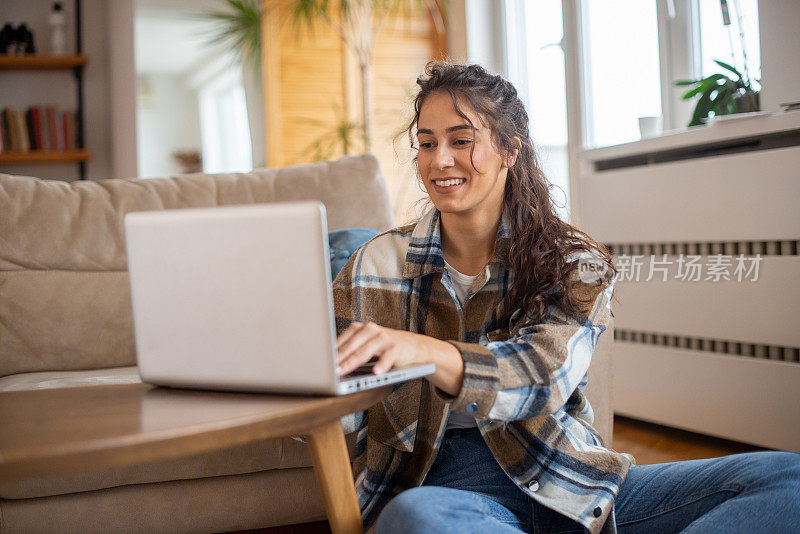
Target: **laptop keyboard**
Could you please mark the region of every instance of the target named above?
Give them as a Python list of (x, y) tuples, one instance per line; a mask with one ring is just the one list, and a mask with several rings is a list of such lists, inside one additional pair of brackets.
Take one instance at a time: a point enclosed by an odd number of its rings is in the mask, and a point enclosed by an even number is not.
[(339, 378), (341, 379), (339, 380), (374, 374), (373, 370), (375, 362), (369, 362), (356, 369), (350, 373)]

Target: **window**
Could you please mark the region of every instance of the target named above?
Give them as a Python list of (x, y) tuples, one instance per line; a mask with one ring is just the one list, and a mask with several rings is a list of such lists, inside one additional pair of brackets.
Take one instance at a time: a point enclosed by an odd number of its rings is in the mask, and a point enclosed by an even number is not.
[[(724, 25), (723, 12), (719, 1), (712, 2), (695, 0), (698, 4), (699, 32), (699, 42), (696, 49), (701, 65), (701, 76), (704, 77), (721, 71), (719, 66), (712, 60), (717, 59), (736, 67), (747, 78), (754, 80), (760, 79), (760, 56), (758, 14), (758, 0), (727, 0), (729, 25)], [(740, 29), (743, 30), (743, 41), (740, 37)]]
[[(503, 5), (503, 72), (517, 87), (530, 115), (532, 137), (548, 179), (563, 190), (566, 196), (554, 190), (554, 197), (567, 201), (567, 208), (560, 213), (565, 217), (571, 204), (569, 172), (575, 172), (575, 153), (582, 148), (611, 145), (640, 140), (638, 117), (662, 115), (664, 130), (679, 129), (688, 125), (695, 102), (681, 100), (686, 88), (673, 85), (676, 80), (697, 78), (719, 70), (713, 59), (729, 62), (744, 73), (745, 63), (739, 39), (739, 20), (745, 35), (748, 73), (752, 79), (760, 79), (760, 60), (758, 18), (758, 0), (536, 0), (505, 0), (494, 5)], [(486, 12), (475, 8), (472, 23), (486, 25)], [(727, 4), (731, 26), (722, 25), (722, 4)], [(565, 27), (578, 34), (573, 43), (563, 40)], [(565, 62), (576, 82), (565, 86)], [(567, 123), (571, 125), (569, 145), (566, 140)], [(486, 5), (478, 0), (467, 0), (478, 7)], [(481, 34), (482, 41), (493, 42)]]
[(582, 47), (584, 70), (584, 145), (589, 146), (604, 146), (639, 140), (638, 117), (661, 115), (659, 43), (656, 5), (655, 1), (631, 0), (583, 0), (581, 17)]
[(203, 171), (207, 173), (226, 172), (247, 172), (252, 170), (252, 151), (244, 90), (240, 68), (229, 68), (202, 87), (199, 93), (203, 154)]
[(562, 11), (562, 0), (538, 0), (532, 10), (530, 3), (523, 1), (507, 2), (505, 26), (507, 31), (506, 50), (508, 77), (517, 89), (529, 115), (531, 136), (541, 168), (551, 185), (550, 192), (560, 217), (566, 221), (569, 217), (569, 180), (567, 142), (567, 122), (564, 54), (561, 44), (563, 36)]
[[(562, 18), (552, 13), (561, 9), (575, 20), (565, 20), (567, 27), (574, 24), (578, 31), (578, 62), (581, 66), (581, 102), (569, 103), (579, 109), (582, 124), (581, 145), (587, 147), (614, 145), (639, 140), (638, 117), (664, 115), (664, 129), (682, 128), (688, 123), (694, 104), (681, 98), (685, 88), (675, 87), (673, 82), (683, 79), (696, 79), (721, 70), (714, 58), (729, 63), (753, 80), (760, 79), (760, 59), (758, 13), (758, 0), (544, 0), (532, 2), (505, 0), (507, 75), (524, 91), (533, 120), (534, 132), (541, 136), (558, 136), (560, 126), (537, 115), (560, 113), (563, 77), (555, 74), (553, 60), (561, 54)], [(536, 109), (545, 94), (550, 107)], [(723, 25), (723, 9), (728, 11), (730, 25)], [(746, 48), (743, 54), (740, 28)], [(541, 47), (555, 44), (551, 50)], [(543, 138), (534, 140), (547, 145)]]

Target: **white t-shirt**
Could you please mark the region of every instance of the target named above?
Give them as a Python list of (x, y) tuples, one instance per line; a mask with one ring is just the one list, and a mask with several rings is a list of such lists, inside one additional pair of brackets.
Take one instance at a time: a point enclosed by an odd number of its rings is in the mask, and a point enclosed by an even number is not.
[[(466, 275), (459, 272), (445, 261), (445, 266), (450, 278), (457, 297), (463, 308), (463, 306), (470, 288), (478, 275), (472, 276)], [(458, 428), (473, 428), (477, 426), (474, 417), (453, 412), (450, 412), (445, 429)]]

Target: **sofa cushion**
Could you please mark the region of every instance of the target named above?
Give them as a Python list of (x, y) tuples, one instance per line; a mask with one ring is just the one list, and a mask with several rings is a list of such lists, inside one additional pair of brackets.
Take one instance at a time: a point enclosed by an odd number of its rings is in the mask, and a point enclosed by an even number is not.
[(374, 229), (354, 228), (329, 232), (330, 267), (333, 281), (355, 251), (379, 233)]
[(302, 200), (321, 200), (326, 206), (330, 231), (359, 226), (384, 230), (392, 225), (388, 192), (373, 155), (349, 156), (336, 161), (263, 170), (240, 174), (188, 175), (165, 179), (84, 181), (70, 183), (0, 175), (0, 294), (0, 376), (24, 372), (90, 369), (134, 364), (133, 333), (123, 230), (124, 214), (135, 211)]
[[(78, 534), (137, 533), (158, 534), (236, 532), (326, 519), (323, 503), (312, 468), (262, 471), (250, 474), (121, 486), (100, 491), (91, 491), (33, 499), (0, 500), (0, 530), (5, 534), (24, 534), (41, 533)], [(281, 529), (280, 532), (303, 532), (302, 527)]]
[[(308, 467), (313, 466), (306, 444), (290, 438), (270, 440), (182, 458), (142, 464), (130, 467), (94, 470), (71, 475), (48, 478), (34, 478), (12, 483), (0, 482), (0, 499), (19, 499), (50, 496), (129, 485), (250, 473), (269, 470)], [(0, 378), (0, 391), (15, 391), (62, 387), (83, 387), (140, 382), (136, 366), (85, 371), (49, 372), (24, 373)], [(355, 433), (346, 438), (352, 455)]]
[[(16, 482), (0, 481), (0, 499), (20, 499), (53, 496), (129, 485), (193, 479), (251, 473), (271, 470), (307, 467), (313, 466), (306, 444), (290, 438), (283, 438), (264, 441), (182, 458), (139, 464), (134, 466), (86, 471), (71, 475), (43, 478), (29, 478)], [(350, 437), (347, 441), (352, 453), (354, 437)]]
[(44, 389), (80, 387), (99, 385), (112, 385), (142, 383), (136, 366), (82, 371), (61, 371), (24, 373), (2, 377), (0, 377), (0, 392), (13, 391), (26, 391)]
[(0, 271), (0, 376), (31, 371), (78, 369), (132, 365), (135, 361), (134, 340), (128, 271), (25, 270)]

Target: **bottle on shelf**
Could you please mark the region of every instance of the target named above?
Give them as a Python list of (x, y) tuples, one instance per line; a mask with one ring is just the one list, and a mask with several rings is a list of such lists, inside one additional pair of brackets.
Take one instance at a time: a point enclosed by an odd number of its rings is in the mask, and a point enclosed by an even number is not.
[(54, 55), (65, 55), (68, 53), (66, 39), (66, 25), (67, 23), (65, 14), (63, 10), (63, 6), (61, 2), (55, 2), (52, 6), (48, 19), (48, 24), (50, 28), (50, 52)]

